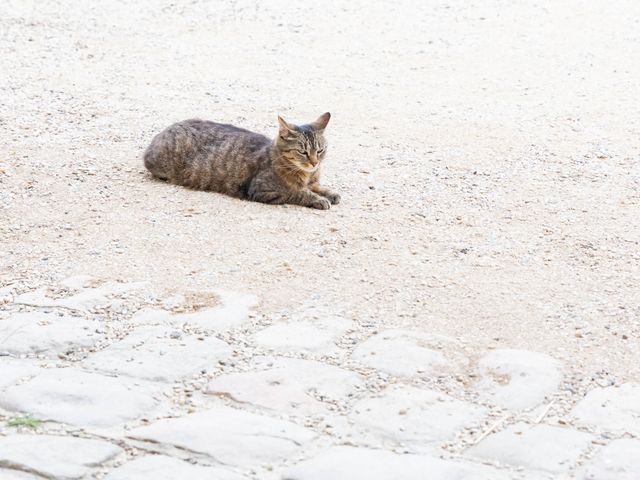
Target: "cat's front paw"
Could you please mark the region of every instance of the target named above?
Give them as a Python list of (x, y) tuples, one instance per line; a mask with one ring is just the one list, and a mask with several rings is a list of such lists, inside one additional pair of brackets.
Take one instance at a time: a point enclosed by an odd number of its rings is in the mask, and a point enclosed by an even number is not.
[(320, 198), (314, 200), (309, 206), (312, 208), (323, 210), (326, 210), (330, 208), (331, 204), (329, 200), (325, 198), (319, 197)]
[(336, 193), (331, 192), (326, 195), (326, 197), (332, 205), (336, 205), (340, 203), (341, 199), (340, 195)]

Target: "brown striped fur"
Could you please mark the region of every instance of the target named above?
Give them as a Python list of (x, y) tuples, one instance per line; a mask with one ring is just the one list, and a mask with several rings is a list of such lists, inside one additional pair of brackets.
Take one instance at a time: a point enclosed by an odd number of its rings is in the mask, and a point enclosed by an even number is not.
[(275, 139), (230, 125), (195, 119), (183, 121), (170, 126), (155, 137), (144, 154), (144, 166), (157, 178), (195, 189), (213, 191), (244, 199), (273, 204), (294, 204), (319, 209), (329, 209), (330, 205), (339, 203), (340, 196), (321, 186), (319, 168), (326, 154), (327, 144), (323, 134), (331, 115), (327, 112), (310, 124), (292, 125), (279, 117), (279, 132)]

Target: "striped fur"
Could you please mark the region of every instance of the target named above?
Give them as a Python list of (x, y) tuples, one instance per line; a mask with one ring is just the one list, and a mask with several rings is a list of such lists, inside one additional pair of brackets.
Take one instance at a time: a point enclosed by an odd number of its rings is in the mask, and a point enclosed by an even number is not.
[(340, 196), (319, 185), (321, 163), (326, 154), (327, 144), (324, 133), (331, 114), (325, 113), (312, 123), (298, 126), (288, 123), (279, 116), (279, 132), (274, 141), (263, 135), (230, 125), (195, 119), (183, 121), (170, 126), (155, 137), (144, 154), (144, 164), (153, 176), (169, 182), (191, 188), (222, 193), (234, 197), (272, 204), (294, 204), (319, 209), (329, 209), (330, 205), (339, 203)]

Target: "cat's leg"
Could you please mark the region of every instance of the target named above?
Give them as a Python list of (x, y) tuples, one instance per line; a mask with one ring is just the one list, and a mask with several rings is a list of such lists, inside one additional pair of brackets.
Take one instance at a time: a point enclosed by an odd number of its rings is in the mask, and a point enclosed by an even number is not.
[(318, 209), (325, 210), (330, 208), (331, 203), (329, 199), (316, 193), (309, 189), (305, 189), (291, 195), (290, 201), (286, 203), (296, 204), (307, 207)]
[(291, 192), (272, 190), (256, 191), (250, 196), (251, 200), (271, 204), (293, 204), (318, 209), (325, 210), (330, 208), (330, 201), (327, 199), (307, 189), (296, 192)]
[(309, 187), (311, 191), (315, 193), (328, 199), (331, 204), (335, 205), (340, 203), (341, 198), (339, 194), (335, 193), (328, 189), (322, 186), (318, 183), (312, 183)]

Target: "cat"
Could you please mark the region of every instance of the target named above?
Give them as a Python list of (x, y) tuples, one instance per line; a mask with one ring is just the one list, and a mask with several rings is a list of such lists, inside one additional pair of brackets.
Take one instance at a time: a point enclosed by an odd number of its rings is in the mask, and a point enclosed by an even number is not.
[(212, 191), (238, 198), (270, 204), (292, 204), (325, 210), (340, 202), (340, 195), (320, 186), (320, 166), (326, 154), (327, 146), (324, 131), (332, 115), (327, 111), (310, 124), (293, 125), (278, 116), (279, 130), (274, 141), (263, 135), (230, 125), (195, 119), (183, 121), (172, 125), (154, 137), (144, 155), (144, 164), (154, 177), (176, 184), (196, 189)]

